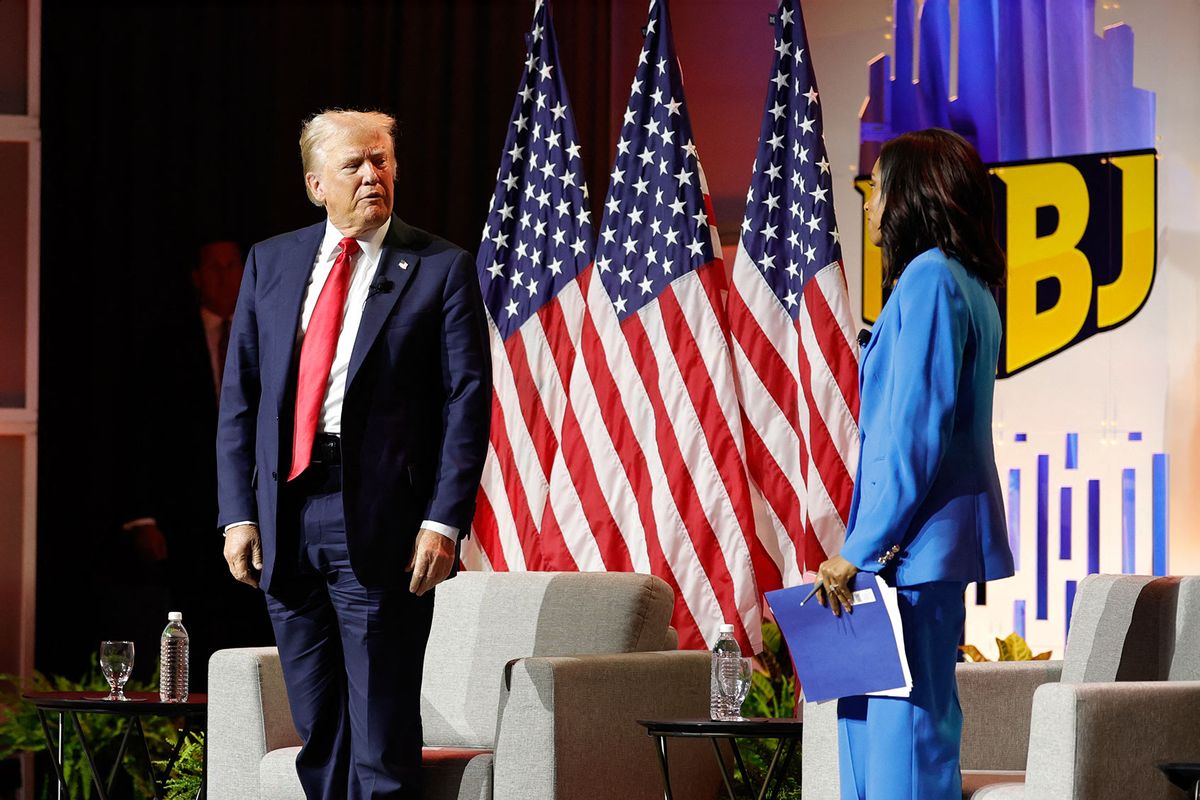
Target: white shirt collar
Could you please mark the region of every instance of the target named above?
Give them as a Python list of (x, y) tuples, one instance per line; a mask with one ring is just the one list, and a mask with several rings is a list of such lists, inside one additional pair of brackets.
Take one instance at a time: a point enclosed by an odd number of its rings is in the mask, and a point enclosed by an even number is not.
[[(383, 244), (391, 223), (390, 215), (385, 223), (364, 237), (355, 239), (370, 263), (378, 263)], [(335, 258), (339, 250), (339, 242), (345, 237), (327, 217), (324, 236), (321, 247), (322, 259)]]

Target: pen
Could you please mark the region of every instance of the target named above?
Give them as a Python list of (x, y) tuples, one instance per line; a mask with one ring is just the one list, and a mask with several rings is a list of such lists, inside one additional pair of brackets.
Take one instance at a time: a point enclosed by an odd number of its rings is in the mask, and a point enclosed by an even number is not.
[(813, 588), (803, 600), (798, 604), (802, 607), (810, 600), (823, 585), (823, 582), (818, 581)]

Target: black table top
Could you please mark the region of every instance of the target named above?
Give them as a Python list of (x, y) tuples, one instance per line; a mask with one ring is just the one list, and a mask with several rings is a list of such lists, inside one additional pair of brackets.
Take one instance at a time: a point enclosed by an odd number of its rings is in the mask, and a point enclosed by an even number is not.
[(801, 735), (803, 727), (802, 720), (787, 718), (750, 718), (743, 721), (721, 721), (706, 719), (638, 720), (638, 723), (646, 728), (648, 733), (652, 735), (683, 736), (727, 736), (781, 738), (795, 737)]
[(1192, 791), (1200, 780), (1200, 763), (1190, 762), (1168, 762), (1157, 764), (1158, 767), (1175, 786), (1188, 791)]
[(205, 713), (207, 705), (207, 695), (202, 693), (192, 693), (186, 702), (162, 702), (157, 692), (126, 692), (127, 702), (105, 700), (106, 694), (103, 690), (82, 692), (27, 692), (21, 696), (41, 709), (50, 710), (147, 716), (170, 716), (188, 714)]

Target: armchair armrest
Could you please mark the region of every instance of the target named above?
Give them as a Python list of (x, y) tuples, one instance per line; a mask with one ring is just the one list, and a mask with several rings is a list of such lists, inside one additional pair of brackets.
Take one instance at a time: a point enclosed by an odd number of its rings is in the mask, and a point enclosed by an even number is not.
[(1181, 796), (1154, 765), (1166, 761), (1195, 761), (1200, 749), (1200, 680), (1069, 684), (1055, 683), (1039, 687), (1035, 693), (1025, 797), (1041, 800), (1114, 800), (1133, 797), (1165, 800)]
[(302, 744), (293, 726), (277, 650), (273, 647), (218, 650), (210, 659), (207, 721), (208, 797), (212, 800), (241, 800), (260, 797), (260, 762), (269, 751)]
[[(572, 657), (539, 657), (516, 660), (512, 665), (498, 727), (494, 774), (494, 800), (599, 800), (612, 797), (656, 799), (662, 797), (661, 778), (654, 741), (636, 721), (640, 719), (708, 718), (710, 655), (703, 651), (656, 652)], [(675, 797), (712, 798), (720, 781), (709, 742), (675, 739), (668, 746)]]
[(1025, 770), (1030, 736), (1030, 724), (1035, 690), (1042, 684), (1059, 681), (1062, 669), (1062, 661), (1024, 661), (1016, 662), (959, 663), (956, 672), (959, 695), (963, 713), (963, 730), (961, 759), (962, 769), (995, 771)]
[(841, 796), (838, 721), (838, 700), (831, 700), (820, 703), (803, 703), (801, 712), (804, 725), (801, 752), (803, 768), (801, 775), (801, 796), (805, 798), (836, 798)]

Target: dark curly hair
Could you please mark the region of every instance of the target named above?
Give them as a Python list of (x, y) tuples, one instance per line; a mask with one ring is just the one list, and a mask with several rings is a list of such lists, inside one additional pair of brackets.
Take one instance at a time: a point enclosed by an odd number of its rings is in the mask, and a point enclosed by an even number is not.
[(974, 147), (960, 135), (944, 129), (931, 128), (903, 134), (882, 146), (880, 157), (881, 190), (884, 204), (880, 227), (885, 286), (891, 286), (916, 256), (935, 246), (956, 260), (991, 287), (1002, 286), (1005, 276), (1005, 257), (994, 235), (993, 222), (993, 200), (988, 173)]

